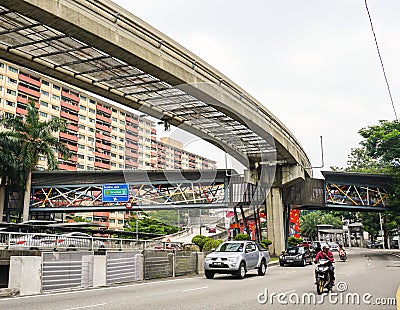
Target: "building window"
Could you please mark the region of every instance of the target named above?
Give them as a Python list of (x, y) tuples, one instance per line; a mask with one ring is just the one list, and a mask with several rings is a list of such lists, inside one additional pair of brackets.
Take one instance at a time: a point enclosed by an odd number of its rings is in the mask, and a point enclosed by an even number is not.
[(95, 110), (91, 108), (89, 108), (89, 113), (93, 113), (94, 115), (95, 111)]
[(88, 129), (89, 132), (93, 132), (96, 130), (94, 128), (90, 127)]
[(78, 128), (84, 130), (87, 128), (83, 125), (78, 125)]
[(49, 82), (45, 80), (42, 80), (42, 84), (46, 86), (49, 86)]
[(8, 82), (15, 84), (17, 84), (17, 80), (16, 80), (12, 78), (8, 77), (8, 80), (7, 78)]
[(86, 111), (86, 107), (82, 105), (78, 106), (80, 107), (80, 110), (85, 111)]
[(112, 108), (112, 112), (115, 113), (117, 113), (117, 110), (114, 108)]
[(9, 66), (8, 68), (10, 72), (17, 73), (18, 73), (18, 69), (17, 69), (13, 67)]
[(40, 101), (40, 105), (46, 107), (48, 107), (48, 103), (44, 101)]
[(0, 63), (0, 68), (4, 68), (5, 67), (4, 63)]
[(79, 113), (79, 119), (84, 120), (86, 120), (86, 116), (80, 115)]
[(80, 95), (80, 99), (83, 101), (86, 101), (86, 97), (82, 95)]
[(15, 103), (8, 100), (6, 100), (6, 105), (13, 107), (15, 107)]
[(9, 89), (7, 89), (7, 94), (9, 94), (15, 96), (16, 96), (17, 92), (16, 94), (16, 91)]
[(94, 157), (88, 156), (87, 159), (89, 161), (94, 161)]
[(88, 151), (93, 152), (94, 152), (94, 148), (92, 147), (88, 147)]
[(52, 105), (52, 109), (58, 111), (59, 111), (60, 107), (59, 109), (59, 106)]
[(41, 116), (47, 118), (48, 114), (40, 111), (39, 114)]
[(94, 142), (94, 138), (92, 137), (88, 137), (88, 141), (90, 142)]
[(83, 149), (85, 149), (85, 145), (79, 144), (78, 143), (78, 148), (81, 149), (85, 150)]
[(89, 122), (91, 123), (95, 123), (95, 119), (91, 118), (89, 118)]
[(80, 159), (84, 159), (84, 155), (80, 154), (77, 154), (77, 157)]
[(58, 90), (60, 90), (60, 86), (53, 84), (53, 89)]
[(84, 165), (78, 163), (77, 166), (78, 169), (84, 169)]
[(52, 98), (59, 101), (60, 100), (60, 96), (53, 94), (52, 93)]
[(92, 99), (89, 99), (89, 102), (92, 104), (96, 104), (96, 101)]

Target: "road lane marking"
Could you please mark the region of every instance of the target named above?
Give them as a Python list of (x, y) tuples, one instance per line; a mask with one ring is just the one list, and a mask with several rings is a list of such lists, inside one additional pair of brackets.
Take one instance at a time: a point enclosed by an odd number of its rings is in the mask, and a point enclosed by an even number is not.
[(85, 309), (94, 307), (98, 307), (107, 305), (107, 303), (104, 303), (100, 304), (96, 304), (84, 306), (77, 307), (71, 308), (66, 308), (62, 310), (72, 310)]
[(204, 289), (208, 289), (210, 287), (198, 287), (200, 288), (195, 288), (183, 290), (182, 292), (186, 292), (198, 290)]
[(287, 274), (294, 273), (298, 271), (289, 271), (287, 272), (285, 273)]
[(344, 274), (347, 276), (354, 274), (352, 273), (346, 273), (348, 274)]

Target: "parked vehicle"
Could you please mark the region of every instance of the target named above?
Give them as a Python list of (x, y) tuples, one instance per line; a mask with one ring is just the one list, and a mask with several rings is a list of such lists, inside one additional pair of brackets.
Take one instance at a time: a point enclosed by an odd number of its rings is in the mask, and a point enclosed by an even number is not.
[(317, 264), (316, 268), (315, 269), (315, 275), (316, 281), (315, 283), (317, 287), (317, 292), (320, 296), (326, 288), (328, 292), (331, 291), (333, 286), (332, 283), (329, 270), (331, 262), (326, 259), (322, 260), (321, 258)]
[(168, 243), (164, 243), (164, 244), (159, 246), (155, 246), (154, 249), (156, 251), (162, 251), (173, 252), (178, 251), (182, 249), (181, 243), (169, 242)]
[(106, 247), (104, 242), (95, 238), (91, 237), (91, 236), (85, 233), (79, 232), (72, 232), (57, 236), (57, 248), (64, 248), (67, 250), (74, 250), (78, 249), (91, 250), (105, 250)]
[(56, 235), (41, 234), (37, 234), (9, 234), (10, 237), (7, 243), (7, 249), (12, 250), (53, 250), (56, 245)]
[(285, 251), (283, 251), (279, 258), (279, 262), (280, 266), (284, 266), (285, 264), (292, 265), (298, 265), (305, 266), (308, 264), (312, 264), (313, 259), (313, 255), (308, 246), (293, 246), (295, 247), (290, 247)]
[(258, 274), (262, 276), (266, 274), (267, 265), (270, 259), (269, 251), (256, 242), (252, 241), (226, 241), (219, 245), (216, 250), (206, 256), (204, 263), (205, 273), (206, 278), (212, 279), (216, 273), (225, 274), (232, 274), (238, 278), (243, 279), (248, 271), (254, 269), (258, 269)]

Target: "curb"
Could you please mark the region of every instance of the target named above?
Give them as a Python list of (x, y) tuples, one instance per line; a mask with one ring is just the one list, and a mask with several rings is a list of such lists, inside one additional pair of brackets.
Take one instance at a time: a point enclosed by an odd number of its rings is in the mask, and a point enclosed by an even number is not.
[(13, 289), (6, 288), (2, 288), (4, 289), (0, 289), (0, 298), (5, 297), (11, 297), (18, 296), (20, 292), (18, 288), (11, 288)]
[(275, 261), (271, 261), (268, 263), (268, 267), (269, 266), (279, 265), (279, 260), (273, 260)]

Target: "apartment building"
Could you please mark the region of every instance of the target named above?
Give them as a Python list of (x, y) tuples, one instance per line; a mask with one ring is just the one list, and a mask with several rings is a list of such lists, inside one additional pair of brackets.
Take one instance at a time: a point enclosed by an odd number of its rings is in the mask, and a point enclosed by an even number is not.
[[(67, 145), (72, 154), (71, 158), (67, 160), (59, 159), (59, 168), (63, 170), (93, 170), (148, 169), (211, 169), (216, 168), (216, 162), (189, 152), (185, 151), (181, 142), (167, 138), (157, 140), (156, 124), (144, 116), (139, 115), (132, 110), (127, 110), (107, 102), (89, 94), (85, 91), (76, 88), (64, 83), (41, 75), (28, 69), (0, 60), (0, 112), (4, 115), (21, 117), (27, 114), (27, 104), (32, 100), (36, 103), (39, 113), (40, 120), (45, 121), (57, 116), (68, 121), (67, 133), (58, 133), (59, 140)], [(121, 228), (124, 221), (124, 214), (116, 212), (95, 212), (91, 214), (82, 214), (86, 219), (95, 221), (108, 223), (110, 228)], [(41, 157), (38, 165), (38, 169), (46, 169), (47, 165), (45, 157)]]

